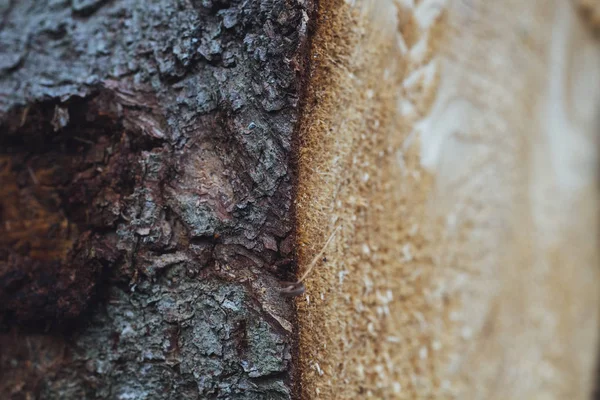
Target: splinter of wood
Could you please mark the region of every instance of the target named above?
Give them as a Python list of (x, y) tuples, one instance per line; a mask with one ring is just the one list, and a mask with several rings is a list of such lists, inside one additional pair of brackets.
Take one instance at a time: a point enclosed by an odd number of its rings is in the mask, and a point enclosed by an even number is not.
[(283, 286), (280, 289), (280, 293), (285, 297), (295, 297), (304, 293), (306, 288), (302, 282), (289, 282), (283, 281), (279, 283)]
[(324, 245), (317, 255), (313, 259), (304, 273), (296, 282), (280, 282), (282, 286), (280, 292), (283, 296), (288, 297), (294, 297), (300, 295), (304, 293), (306, 289), (303, 282), (317, 264), (321, 258), (325, 250), (332, 240), (337, 232), (341, 227), (339, 224), (332, 232)]

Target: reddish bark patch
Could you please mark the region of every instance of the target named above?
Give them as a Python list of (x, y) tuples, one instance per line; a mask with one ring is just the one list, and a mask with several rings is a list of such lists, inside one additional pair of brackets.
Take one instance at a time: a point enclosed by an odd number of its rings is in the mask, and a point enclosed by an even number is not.
[(116, 247), (116, 223), (120, 219), (124, 198), (130, 192), (137, 173), (132, 152), (136, 146), (130, 134), (119, 124), (118, 107), (112, 107), (106, 96), (100, 95), (87, 100), (79, 99), (60, 104), (53, 102), (39, 103), (24, 109), (13, 110), (0, 130), (0, 242), (0, 315), (5, 323), (13, 320), (17, 322), (75, 318), (83, 311), (93, 296), (102, 271), (120, 258)]

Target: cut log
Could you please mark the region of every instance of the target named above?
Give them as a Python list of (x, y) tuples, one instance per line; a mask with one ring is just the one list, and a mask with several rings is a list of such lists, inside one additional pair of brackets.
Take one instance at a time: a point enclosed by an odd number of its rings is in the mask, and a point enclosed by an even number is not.
[(588, 399), (593, 392), (599, 328), (598, 175), (600, 116), (599, 5), (589, 0), (500, 1), (418, 0), (241, 0), (81, 0), (11, 1), (0, 6), (0, 399), (56, 399)]
[(300, 347), (304, 398), (501, 399), (588, 399), (592, 391), (597, 350), (599, 302), (598, 227), (598, 151), (600, 91), (600, 45), (571, 2), (563, 1), (421, 1), (321, 1), (313, 48), (310, 90), (300, 136), (298, 203), (297, 207), (299, 264), (303, 270), (336, 227), (341, 227), (306, 285), (308, 291), (299, 303)]

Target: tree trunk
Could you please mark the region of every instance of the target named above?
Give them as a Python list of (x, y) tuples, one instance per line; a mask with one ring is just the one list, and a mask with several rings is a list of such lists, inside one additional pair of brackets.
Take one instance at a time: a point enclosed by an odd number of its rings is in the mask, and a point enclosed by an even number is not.
[(2, 124), (0, 135), (0, 313), (3, 333), (0, 338), (0, 394), (1, 398), (82, 399), (192, 399), (201, 398), (288, 399), (298, 392), (295, 364), (295, 302), (281, 296), (278, 281), (294, 279), (294, 239), (291, 186), (295, 176), (290, 156), (302, 98), (302, 82), (308, 55), (307, 30), (313, 2), (282, 0), (248, 1), (208, 0), (78, 0), (12, 1), (0, 4), (0, 120)]
[[(501, 0), (284, 0), (45, 0), (16, 0), (0, 5), (0, 331), (0, 398), (60, 399), (289, 399), (588, 399), (593, 390), (599, 328), (600, 294), (598, 203), (600, 77), (599, 4), (591, 0)], [(303, 284), (281, 284), (298, 278), (307, 276)]]

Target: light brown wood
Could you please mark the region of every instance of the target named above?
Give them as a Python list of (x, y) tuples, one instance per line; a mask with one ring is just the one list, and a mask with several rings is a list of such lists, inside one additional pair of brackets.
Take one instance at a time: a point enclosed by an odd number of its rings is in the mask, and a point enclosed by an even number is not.
[(309, 264), (336, 225), (342, 226), (306, 283), (307, 293), (298, 300), (301, 336), (302, 381), (305, 398), (587, 399), (592, 391), (597, 350), (599, 300), (598, 225), (598, 170), (600, 90), (600, 44), (572, 1), (563, 0), (517, 1), (322, 1), (313, 54), (312, 87), (301, 134), (297, 210), (301, 268)]

